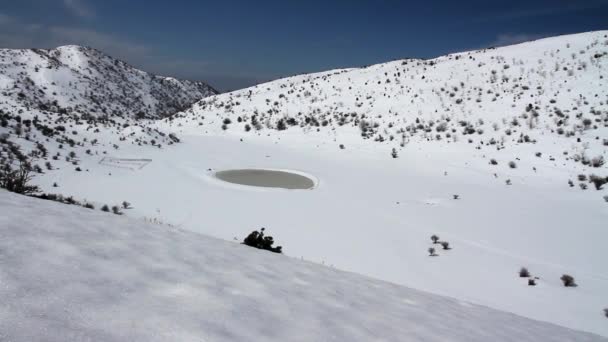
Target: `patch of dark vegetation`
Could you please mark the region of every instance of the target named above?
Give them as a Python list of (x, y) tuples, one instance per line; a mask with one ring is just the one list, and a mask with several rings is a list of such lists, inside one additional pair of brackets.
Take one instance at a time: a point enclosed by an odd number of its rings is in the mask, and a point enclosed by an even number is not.
[(252, 232), (244, 239), (243, 244), (260, 249), (266, 250), (277, 253), (282, 253), (282, 247), (280, 246), (273, 247), (274, 241), (273, 237), (268, 235), (264, 235), (265, 228), (261, 228), (259, 232), (255, 231)]
[(565, 287), (576, 287), (577, 285), (575, 282), (574, 277), (570, 276), (572, 275), (565, 274), (561, 276), (560, 279)]

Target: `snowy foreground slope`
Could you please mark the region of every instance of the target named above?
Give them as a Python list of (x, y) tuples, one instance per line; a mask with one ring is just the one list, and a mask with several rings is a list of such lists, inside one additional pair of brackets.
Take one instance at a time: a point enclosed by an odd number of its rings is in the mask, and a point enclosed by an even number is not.
[(0, 49), (0, 90), (2, 94), (0, 104), (1, 109), (47, 111), (52, 113), (85, 115), (95, 117), (109, 116), (130, 117), (137, 116), (155, 118), (164, 117), (185, 109), (201, 98), (218, 93), (212, 88), (204, 83), (153, 75), (134, 68), (124, 62), (105, 55), (95, 49), (78, 46), (64, 46), (54, 49)]
[(356, 341), (607, 341), (602, 337), (532, 320), (457, 300), (430, 294), (357, 275), (185, 231), (76, 207), (24, 197), (0, 190), (0, 341)]

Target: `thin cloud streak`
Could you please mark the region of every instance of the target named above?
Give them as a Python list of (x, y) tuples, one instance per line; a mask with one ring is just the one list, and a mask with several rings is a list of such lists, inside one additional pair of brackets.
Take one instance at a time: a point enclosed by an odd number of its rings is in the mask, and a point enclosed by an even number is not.
[(74, 15), (80, 18), (84, 19), (95, 18), (95, 12), (82, 0), (63, 0), (64, 6)]

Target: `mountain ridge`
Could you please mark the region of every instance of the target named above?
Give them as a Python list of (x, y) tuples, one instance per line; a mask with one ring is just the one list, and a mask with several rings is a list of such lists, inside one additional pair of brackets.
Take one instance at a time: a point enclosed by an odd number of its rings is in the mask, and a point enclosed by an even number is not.
[(102, 51), (92, 48), (75, 45), (66, 45), (51, 49), (0, 49), (0, 84), (5, 104), (14, 108), (35, 108), (47, 111), (63, 113), (85, 114), (95, 116), (120, 116), (144, 118), (156, 118), (165, 117), (184, 109), (204, 97), (218, 93), (215, 89), (203, 82), (184, 80), (151, 74), (136, 68), (125, 62), (106, 55)]

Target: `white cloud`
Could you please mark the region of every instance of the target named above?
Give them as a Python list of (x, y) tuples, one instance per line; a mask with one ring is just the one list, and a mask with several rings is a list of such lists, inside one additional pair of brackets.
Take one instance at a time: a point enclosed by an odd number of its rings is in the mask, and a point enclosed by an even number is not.
[(81, 18), (93, 18), (95, 15), (94, 11), (82, 0), (63, 0), (64, 6), (73, 14)]

